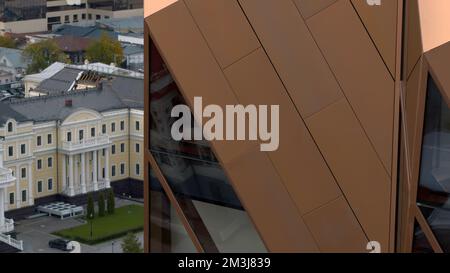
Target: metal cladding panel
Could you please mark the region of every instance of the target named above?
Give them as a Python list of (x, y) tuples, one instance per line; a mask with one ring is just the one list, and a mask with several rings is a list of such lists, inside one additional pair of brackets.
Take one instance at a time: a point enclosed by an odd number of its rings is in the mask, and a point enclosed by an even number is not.
[(277, 151), (268, 153), (269, 156), (292, 198), (302, 214), (306, 213), (335, 199), (342, 194), (326, 164), (299, 114), (296, 110), (265, 53), (260, 49), (226, 69), (225, 73), (240, 103), (244, 105), (254, 104), (259, 105), (280, 105), (280, 145)]
[(343, 99), (317, 114), (307, 119), (307, 124), (346, 197), (350, 205), (370, 240), (379, 241), (383, 248), (386, 252), (389, 240), (390, 222), (390, 180), (376, 154), (359, 124), (348, 103)]
[(213, 1), (195, 0), (186, 0), (185, 2), (214, 54), (222, 68), (225, 68), (249, 53), (260, 47), (260, 45), (251, 27), (245, 17), (237, 1), (235, 0), (217, 0)]
[(295, 4), (299, 7), (300, 10), (302, 15), (305, 19), (310, 17), (316, 14), (325, 8), (336, 2), (338, 0), (294, 0)]
[(312, 212), (304, 217), (306, 222), (312, 233), (321, 251), (334, 253), (338, 252), (357, 253), (366, 251), (366, 248), (368, 241), (361, 227), (344, 197), (341, 197)]
[(317, 42), (338, 80), (349, 102), (389, 175), (391, 171), (394, 118), (394, 82), (366, 31), (349, 1), (340, 1), (315, 16), (310, 18), (307, 22)]
[(297, 107), (304, 118), (309, 116), (319, 111), (342, 97), (342, 93), (335, 79), (303, 20), (292, 1), (252, 0), (240, 0), (242, 6), (270, 59), (276, 69), (294, 102)]
[[(212, 141), (212, 145), (238, 196), (254, 223), (266, 245), (268, 250), (278, 252), (286, 251), (293, 252), (313, 252), (318, 250), (314, 241), (289, 194), (283, 184), (273, 165), (266, 154), (259, 151), (259, 146), (255, 142), (241, 141)], [(146, 19), (152, 37), (184, 96), (189, 105), (193, 105), (194, 96), (202, 96), (204, 104), (233, 105), (238, 103), (220, 67), (183, 1), (179, 1)]]
[(406, 26), (405, 33), (406, 47), (404, 52), (405, 56), (405, 62), (406, 78), (410, 75), (417, 63), (423, 52), (421, 32), (420, 29), (420, 22), (419, 13), (418, 0), (410, 0), (406, 2), (406, 8), (405, 12), (406, 16)]
[(368, 5), (366, 0), (352, 0), (352, 3), (368, 32), (378, 49), (392, 76), (397, 72), (395, 71), (397, 42), (397, 30), (398, 0), (391, 0), (382, 2), (382, 4), (378, 6), (372, 6)]

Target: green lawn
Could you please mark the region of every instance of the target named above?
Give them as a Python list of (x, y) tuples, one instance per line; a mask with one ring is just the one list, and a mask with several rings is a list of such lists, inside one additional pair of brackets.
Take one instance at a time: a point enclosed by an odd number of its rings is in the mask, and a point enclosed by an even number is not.
[(91, 225), (88, 223), (77, 227), (59, 231), (54, 233), (55, 235), (87, 244), (95, 244), (124, 236), (129, 232), (134, 232), (142, 230), (144, 226), (144, 209), (142, 206), (134, 205), (127, 206), (115, 209), (115, 214), (106, 216), (101, 218), (97, 217), (92, 221), (92, 225), (93, 235), (91, 239), (90, 235)]

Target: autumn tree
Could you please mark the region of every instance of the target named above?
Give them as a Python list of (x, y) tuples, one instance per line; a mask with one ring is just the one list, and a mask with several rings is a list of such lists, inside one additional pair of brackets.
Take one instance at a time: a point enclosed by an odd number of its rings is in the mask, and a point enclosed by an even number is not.
[(17, 45), (15, 41), (15, 40), (8, 36), (4, 35), (0, 35), (0, 47), (11, 48), (15, 49), (16, 47), (17, 49)]
[(108, 64), (115, 63), (113, 64), (119, 65), (123, 62), (124, 56), (122, 47), (120, 42), (111, 38), (111, 37), (104, 33), (103, 33), (99, 39), (93, 42), (89, 46), (86, 51), (86, 58), (91, 62), (98, 62)]
[(40, 72), (55, 62), (69, 63), (70, 61), (67, 55), (63, 53), (63, 52), (54, 41), (49, 39), (50, 40), (46, 40), (28, 45), (23, 52), (23, 56), (31, 61), (27, 69), (27, 73), (35, 73)]

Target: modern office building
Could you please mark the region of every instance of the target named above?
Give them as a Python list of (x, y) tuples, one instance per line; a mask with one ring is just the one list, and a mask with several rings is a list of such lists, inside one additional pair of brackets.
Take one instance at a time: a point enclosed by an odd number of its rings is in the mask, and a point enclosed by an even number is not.
[[(383, 252), (450, 252), (449, 196), (450, 190), (449, 127), (450, 83), (448, 79), (450, 50), (450, 2), (446, 0), (390, 0), (374, 5), (364, 0), (216, 0), (161, 0), (148, 3), (145, 8), (146, 38), (145, 123), (146, 201), (146, 250), (152, 252), (198, 251), (203, 252), (255, 251), (286, 252), (368, 252), (379, 243)], [(170, 134), (175, 119), (170, 116), (174, 105), (187, 104), (193, 110), (195, 97), (202, 97), (203, 105), (266, 105), (280, 105), (279, 148), (274, 152), (261, 152), (258, 141), (175, 141)], [(193, 113), (199, 123), (202, 114)]]
[[(57, 201), (62, 201), (75, 204), (84, 204), (88, 193), (94, 194), (105, 189), (113, 188), (116, 194), (141, 198), (143, 185), (143, 84), (142, 78), (113, 74), (105, 74), (94, 71), (68, 66), (41, 82), (36, 90), (41, 95), (37, 97), (0, 102), (0, 134), (3, 151), (2, 158), (3, 166), (0, 170), (0, 184), (2, 205), (8, 218), (16, 220), (34, 213), (35, 207)], [(4, 180), (5, 177), (17, 177), (15, 181)], [(2, 168), (9, 170), (4, 172)]]
[(138, 16), (142, 16), (143, 8), (143, 0), (43, 0), (6, 0), (0, 2), (0, 32), (24, 33), (43, 32), (49, 30), (55, 25), (65, 24), (104, 19), (120, 18)]

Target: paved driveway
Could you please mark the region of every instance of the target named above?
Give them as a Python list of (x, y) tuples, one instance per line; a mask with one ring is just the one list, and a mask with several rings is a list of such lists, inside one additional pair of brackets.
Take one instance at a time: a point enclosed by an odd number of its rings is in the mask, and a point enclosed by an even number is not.
[[(15, 231), (18, 233), (17, 238), (24, 241), (24, 253), (64, 253), (61, 251), (49, 248), (47, 243), (51, 240), (59, 237), (51, 234), (54, 232), (64, 229), (75, 227), (84, 224), (80, 219), (68, 219), (62, 220), (58, 218), (45, 216), (40, 218), (23, 220), (16, 223)], [(106, 242), (93, 246), (86, 245), (82, 244), (81, 247), (83, 253), (122, 253), (121, 245), (122, 239), (117, 239), (117, 240)], [(139, 233), (138, 237), (143, 244), (143, 233)], [(128, 202), (119, 201), (120, 206), (128, 204), (130, 203)]]

